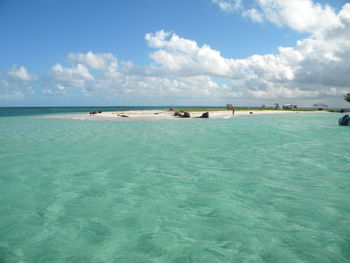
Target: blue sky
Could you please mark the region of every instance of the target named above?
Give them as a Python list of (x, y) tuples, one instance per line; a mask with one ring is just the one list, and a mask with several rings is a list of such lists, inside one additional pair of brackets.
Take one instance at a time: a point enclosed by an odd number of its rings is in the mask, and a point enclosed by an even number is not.
[[(350, 56), (349, 40), (350, 4), (344, 0), (322, 1), (300, 0), (297, 5), (289, 5), (280, 0), (216, 0), (176, 1), (140, 0), (136, 1), (88, 0), (36, 0), (32, 1), (16, 0), (1, 0), (0, 5), (0, 106), (129, 105), (223, 105), (227, 103), (238, 105), (256, 105), (291, 102), (310, 107), (314, 102), (324, 101), (335, 107), (346, 105), (342, 100), (342, 94), (350, 91), (349, 79), (342, 74), (336, 77), (324, 77), (325, 73), (350, 71), (349, 65), (346, 61)], [(289, 48), (282, 51), (279, 47)]]

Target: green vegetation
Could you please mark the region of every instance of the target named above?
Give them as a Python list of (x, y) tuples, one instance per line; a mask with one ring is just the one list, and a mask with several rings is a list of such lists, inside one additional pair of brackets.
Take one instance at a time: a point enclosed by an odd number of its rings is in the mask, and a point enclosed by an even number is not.
[[(342, 109), (328, 109), (328, 112), (343, 113), (350, 112), (350, 109), (344, 108), (340, 108)], [(344, 95), (344, 100), (348, 102), (350, 102), (350, 93), (348, 93)]]
[(297, 109), (281, 109), (284, 111), (307, 111), (305, 112), (310, 111), (315, 111), (315, 109), (313, 109), (309, 108), (311, 109), (299, 108)]
[[(227, 110), (227, 109), (223, 107), (221, 108), (174, 108), (173, 110), (174, 112), (179, 111), (195, 112), (218, 111), (233, 111), (231, 110)], [(275, 110), (274, 107), (268, 106), (263, 107), (265, 108), (259, 107), (261, 108), (252, 108), (240, 107), (234, 108), (236, 112), (237, 111), (258, 111), (271, 110)], [(283, 111), (314, 111), (314, 109), (302, 109), (298, 108), (300, 109), (283, 109)]]
[(252, 110), (257, 111), (272, 110), (272, 107), (266, 107), (266, 105), (263, 109), (263, 107), (259, 108), (241, 108), (239, 107), (235, 108), (235, 111), (246, 111), (250, 110), (248, 111), (254, 111)]

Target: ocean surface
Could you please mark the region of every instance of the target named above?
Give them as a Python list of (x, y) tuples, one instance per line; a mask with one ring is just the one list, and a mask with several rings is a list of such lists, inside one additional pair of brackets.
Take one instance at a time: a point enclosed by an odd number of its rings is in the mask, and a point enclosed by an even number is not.
[[(76, 263), (101, 262), (157, 262), (176, 263), (199, 262), (350, 262), (350, 152), (349, 143), (350, 127), (338, 127), (338, 118), (342, 115), (335, 113), (315, 114), (255, 115), (228, 119), (201, 119), (181, 121), (106, 122), (48, 119), (40, 118), (43, 110), (32, 114), (2, 109), (0, 127), (0, 262), (53, 262), (72, 262)], [(49, 113), (58, 113), (51, 108)]]

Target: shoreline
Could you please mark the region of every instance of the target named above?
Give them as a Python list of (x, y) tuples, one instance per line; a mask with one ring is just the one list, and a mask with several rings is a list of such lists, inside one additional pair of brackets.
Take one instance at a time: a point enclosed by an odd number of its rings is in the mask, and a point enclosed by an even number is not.
[[(83, 114), (75, 114), (53, 115), (43, 116), (40, 118), (58, 119), (77, 120), (100, 121), (150, 121), (173, 120), (186, 120), (201, 119), (199, 118), (205, 111), (188, 111), (190, 114), (190, 118), (183, 118), (174, 116), (175, 111), (163, 110), (129, 110), (125, 111), (115, 111), (105, 112), (94, 114), (87, 113)], [(214, 111), (209, 111), (209, 119), (229, 119), (238, 117), (260, 115), (285, 114), (293, 114), (316, 113), (327, 113), (327, 111), (296, 111), (274, 110), (241, 110), (235, 111), (235, 114), (233, 115), (231, 110), (218, 110)]]

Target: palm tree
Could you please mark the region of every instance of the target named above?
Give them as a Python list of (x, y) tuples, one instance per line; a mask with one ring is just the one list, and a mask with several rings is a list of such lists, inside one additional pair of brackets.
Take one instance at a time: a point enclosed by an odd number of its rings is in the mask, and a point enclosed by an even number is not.
[(350, 102), (350, 93), (348, 93), (344, 96), (344, 100), (347, 100), (345, 101)]

